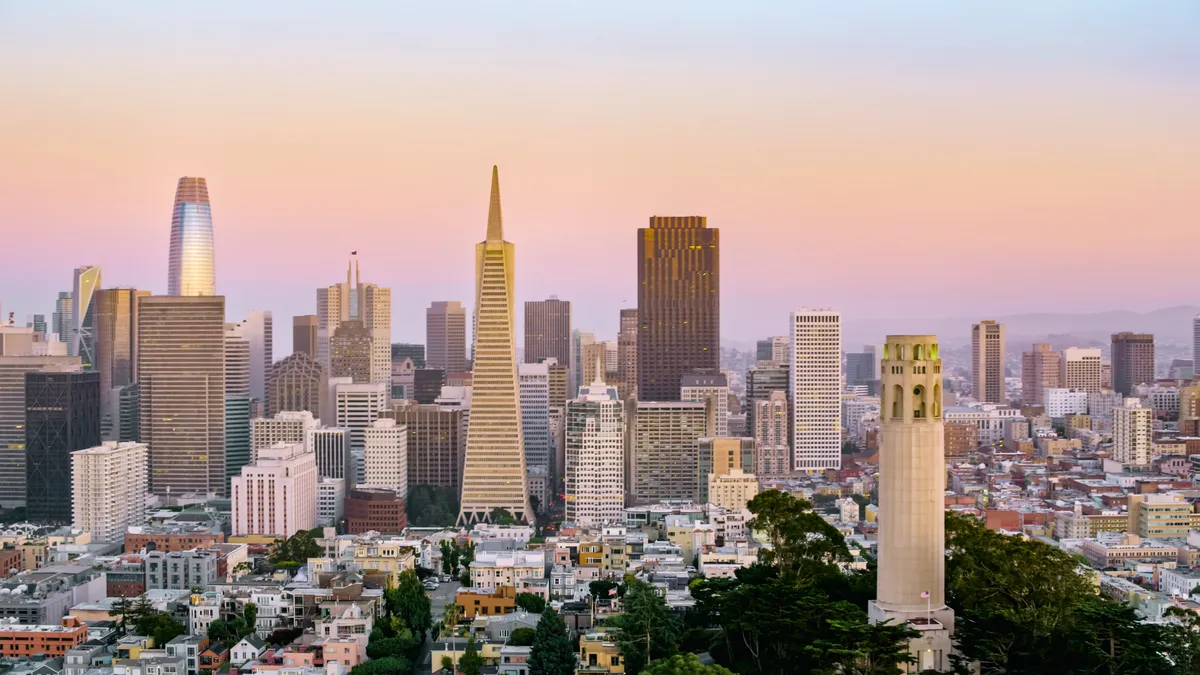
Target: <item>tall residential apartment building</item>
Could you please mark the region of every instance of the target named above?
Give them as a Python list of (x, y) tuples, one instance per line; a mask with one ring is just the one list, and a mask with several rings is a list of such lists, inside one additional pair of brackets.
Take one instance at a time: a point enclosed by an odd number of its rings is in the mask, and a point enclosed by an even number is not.
[(409, 402), (398, 402), (393, 405), (392, 417), (407, 429), (407, 438), (408, 481), (410, 486), (427, 485), (452, 488), (457, 492), (461, 488), (460, 479), (465, 441), (464, 410), (440, 405), (426, 405)]
[(407, 428), (403, 425), (398, 425), (393, 418), (382, 418), (376, 420), (363, 430), (364, 446), (364, 484), (373, 487), (385, 487), (393, 491), (402, 499), (407, 499), (408, 487)]
[(556, 358), (559, 363), (570, 363), (571, 349), (571, 303), (552, 296), (546, 300), (525, 302), (524, 342), (524, 362), (531, 364), (538, 363), (547, 358)]
[(425, 368), (442, 370), (446, 372), (462, 372), (467, 370), (466, 347), (467, 334), (466, 321), (466, 309), (459, 301), (434, 301), (426, 311), (426, 335)]
[[(330, 339), (330, 377), (350, 377), (354, 383), (370, 383), (372, 379), (373, 337), (360, 320), (348, 320), (341, 323)], [(389, 358), (389, 377), (388, 381), (390, 386), (390, 355)]]
[[(729, 390), (727, 378), (724, 373), (717, 372), (711, 374), (693, 373), (683, 375), (681, 379), (681, 400), (695, 402), (707, 402), (711, 400), (714, 414), (714, 436), (724, 437), (729, 435)], [(751, 467), (748, 473), (753, 473), (755, 468)]]
[(695, 402), (656, 402), (639, 401), (630, 403), (632, 415), (629, 425), (627, 484), (630, 500), (635, 505), (657, 503), (664, 500), (680, 500), (695, 501), (699, 498), (697, 475), (700, 438), (712, 436), (711, 408), (708, 404)]
[(1057, 388), (1061, 387), (1062, 369), (1062, 355), (1054, 351), (1049, 343), (1033, 343), (1031, 351), (1022, 353), (1022, 404), (1027, 405), (1044, 405), (1044, 391), (1049, 388)]
[(91, 533), (94, 542), (111, 543), (122, 541), (128, 527), (144, 524), (148, 486), (148, 452), (145, 444), (133, 442), (121, 443), (110, 441), (97, 446), (72, 452), (69, 459), (70, 465), (73, 523), (73, 527)]
[(289, 537), (299, 531), (316, 528), (318, 507), (317, 494), (318, 475), (314, 453), (308, 451), (303, 444), (280, 444), (262, 450), (253, 464), (242, 467), (240, 475), (233, 478), (231, 484), (232, 520), (232, 536), (263, 535), (284, 538)]
[(779, 477), (791, 473), (793, 465), (788, 434), (788, 403), (785, 391), (771, 391), (766, 400), (753, 401), (754, 411), (752, 418), (754, 422), (753, 433), (759, 449), (759, 463), (756, 473), (761, 478)]
[(1152, 455), (1154, 410), (1143, 406), (1139, 398), (1126, 398), (1122, 405), (1112, 407), (1112, 424), (1113, 438), (1112, 459), (1123, 464), (1145, 467), (1149, 465)]
[(357, 384), (352, 383), (349, 378), (330, 378), (329, 383), (333, 411), (332, 420), (336, 427), (350, 430), (352, 463), (354, 470), (350, 476), (350, 482), (357, 485), (363, 483), (364, 455), (365, 442), (364, 430), (388, 409), (389, 388), (385, 383)]
[(318, 358), (317, 348), (318, 338), (317, 315), (298, 315), (293, 317), (292, 328), (292, 354), (301, 353), (314, 359)]
[(183, 177), (178, 180), (173, 209), (169, 253), (168, 296), (215, 296), (215, 256), (210, 201), (205, 179), (198, 177)]
[(26, 461), (25, 474), (27, 519), (33, 522), (69, 524), (73, 516), (70, 501), (64, 497), (71, 493), (71, 452), (100, 445), (100, 394), (98, 373), (80, 371), (78, 366), (48, 366), (42, 370), (26, 373), (24, 398), (25, 406), (24, 424)]
[(282, 411), (271, 417), (254, 419), (251, 423), (251, 439), (252, 459), (257, 459), (258, 451), (271, 447), (279, 443), (294, 444), (303, 444), (311, 450), (310, 435), (313, 430), (320, 427), (320, 420), (308, 411)]
[(319, 418), (323, 414), (322, 404), (328, 389), (326, 371), (322, 365), (306, 353), (297, 352), (274, 364), (267, 383), (268, 395), (267, 415), (272, 417), (283, 411), (307, 411)]
[(551, 468), (552, 449), (549, 425), (550, 399), (550, 381), (549, 366), (545, 363), (523, 363), (518, 366), (520, 397), (520, 405), (526, 466), (527, 471), (535, 467), (541, 467), (547, 471)]
[(791, 314), (792, 334), (790, 384), (793, 425), (792, 447), (795, 471), (820, 471), (839, 468), (841, 457), (841, 317), (839, 312), (826, 309), (801, 309)]
[(72, 315), (73, 324), (71, 328), (68, 343), (68, 354), (80, 356), (84, 370), (92, 370), (95, 364), (96, 312), (95, 294), (101, 285), (101, 268), (97, 266), (84, 266), (75, 269), (72, 297), (73, 302)]
[(625, 491), (624, 473), (626, 435), (625, 410), (616, 388), (598, 382), (583, 387), (578, 398), (569, 402), (566, 409), (565, 462), (565, 520), (586, 527), (622, 522)]
[(971, 369), (972, 385), (972, 397), (980, 402), (1002, 404), (1006, 403), (1005, 388), (1006, 357), (1005, 346), (1005, 325), (990, 320), (986, 320), (972, 326), (972, 365)]
[(497, 167), (493, 167), (486, 239), (476, 246), (476, 281), (474, 371), (459, 524), (489, 521), (491, 512), (497, 508), (507, 509), (518, 521), (533, 522), (528, 491), (515, 343), (514, 288), (515, 245), (504, 240)]
[(719, 366), (720, 336), (719, 229), (708, 227), (704, 216), (670, 217), (653, 216), (649, 220), (649, 226), (638, 230), (638, 302), (637, 369), (639, 399), (651, 401), (680, 401), (680, 381), (683, 375), (702, 369), (717, 370)]
[(897, 623), (920, 622), (922, 635), (908, 644), (915, 660), (915, 672), (948, 670), (955, 613), (945, 603), (945, 545), (944, 522), (946, 480), (942, 399), (942, 373), (936, 336), (928, 335), (888, 336), (882, 365), (881, 438), (879, 454), (879, 485), (878, 582), (877, 597), (867, 608), (871, 623), (893, 621)]
[(1152, 334), (1123, 332), (1112, 335), (1111, 351), (1112, 369), (1112, 389), (1118, 393), (1127, 396), (1133, 395), (1135, 387), (1140, 384), (1153, 383), (1155, 378), (1155, 351), (1154, 338)]
[(1062, 388), (1072, 389), (1094, 393), (1099, 393), (1102, 389), (1102, 357), (1100, 348), (1072, 348), (1065, 349), (1062, 353), (1060, 361), (1060, 374), (1059, 381)]
[(391, 374), (391, 290), (369, 283), (362, 283), (357, 260), (348, 266), (346, 282), (317, 290), (317, 359), (325, 368), (327, 373), (331, 373), (331, 341), (344, 322), (359, 321), (371, 336), (370, 383), (389, 383)]
[(148, 445), (151, 490), (158, 495), (223, 492), (225, 482), (225, 421), (224, 298), (220, 296), (152, 296), (139, 299), (137, 365), (139, 382), (140, 440)]
[(619, 394), (622, 400), (637, 398), (637, 352), (638, 312), (636, 308), (626, 308), (620, 310), (619, 320), (618, 345), (617, 385)]

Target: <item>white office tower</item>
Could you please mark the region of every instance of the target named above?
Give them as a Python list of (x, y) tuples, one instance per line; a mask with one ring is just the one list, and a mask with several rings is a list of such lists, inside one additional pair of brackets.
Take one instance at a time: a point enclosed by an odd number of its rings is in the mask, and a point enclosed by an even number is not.
[(520, 403), (525, 450), (526, 469), (542, 467), (548, 470), (550, 465), (550, 438), (549, 427), (550, 385), (549, 366), (544, 363), (520, 363), (518, 367), (520, 386)]
[(915, 662), (907, 672), (949, 671), (955, 613), (945, 604), (945, 549), (944, 522), (946, 475), (944, 452), (944, 426), (942, 417), (941, 366), (936, 337), (931, 335), (889, 336), (884, 347), (881, 380), (881, 438), (879, 452), (879, 506), (877, 599), (868, 604), (869, 621), (905, 623), (918, 633), (908, 644)]
[(320, 420), (315, 418), (310, 411), (281, 411), (272, 418), (257, 418), (251, 421), (251, 460), (257, 459), (259, 450), (270, 447), (278, 443), (303, 443), (310, 451), (309, 433), (320, 426)]
[(232, 331), (249, 343), (249, 391), (251, 398), (266, 403), (268, 394), (267, 383), (270, 377), (273, 360), (273, 320), (271, 311), (259, 310), (248, 311), (246, 319), (233, 325)]
[(801, 309), (791, 314), (792, 340), (790, 373), (793, 420), (793, 455), (796, 471), (819, 471), (839, 468), (841, 453), (841, 384), (842, 368), (840, 312), (824, 309)]
[(99, 446), (71, 453), (71, 466), (73, 501), (73, 524), (75, 528), (91, 533), (94, 542), (113, 543), (122, 541), (127, 527), (141, 525), (145, 518), (146, 495), (148, 491), (147, 448), (146, 444), (133, 442), (119, 443), (109, 441)]
[(264, 535), (283, 538), (317, 526), (317, 470), (314, 454), (298, 443), (280, 443), (260, 451), (257, 461), (241, 468), (241, 475), (231, 479), (232, 523), (232, 536)]
[(1112, 413), (1113, 447), (1112, 458), (1116, 461), (1129, 466), (1146, 466), (1150, 464), (1153, 433), (1153, 409), (1143, 406), (1139, 398), (1125, 398), (1122, 406), (1113, 406)]
[(407, 425), (397, 425), (394, 419), (385, 418), (376, 420), (363, 430), (364, 448), (364, 484), (375, 487), (385, 487), (396, 492), (398, 497), (407, 498), (408, 482)]
[(390, 384), (381, 382), (366, 384), (353, 384), (350, 378), (330, 378), (335, 426), (350, 430), (351, 444), (351, 454), (354, 470), (349, 477), (355, 485), (363, 483), (364, 431), (373, 422), (387, 409)]
[(723, 372), (713, 374), (685, 374), (681, 378), (680, 401), (705, 402), (712, 401), (712, 409), (714, 411), (715, 437), (729, 437), (728, 409), (729, 389), (726, 376)]
[(624, 406), (615, 387), (596, 382), (589, 386), (581, 387), (579, 398), (569, 401), (566, 408), (565, 473), (565, 520), (585, 527), (622, 522), (623, 517), (625, 444), (626, 428)]
[(348, 484), (353, 480), (354, 468), (351, 446), (351, 434), (349, 429), (332, 427), (313, 428), (307, 435), (307, 446), (315, 453), (319, 477), (326, 478), (344, 479)]

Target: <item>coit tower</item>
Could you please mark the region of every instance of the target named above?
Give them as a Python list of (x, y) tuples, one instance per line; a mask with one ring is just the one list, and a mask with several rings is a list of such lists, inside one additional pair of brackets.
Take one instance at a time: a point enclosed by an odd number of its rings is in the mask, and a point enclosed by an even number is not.
[(944, 455), (941, 364), (936, 336), (928, 335), (888, 336), (881, 365), (881, 436), (879, 459), (878, 598), (869, 604), (869, 617), (872, 622), (892, 621), (909, 624), (918, 634), (909, 644), (916, 661), (909, 672), (947, 671), (954, 625), (954, 613), (945, 603), (944, 579), (945, 557), (944, 513), (946, 474)]

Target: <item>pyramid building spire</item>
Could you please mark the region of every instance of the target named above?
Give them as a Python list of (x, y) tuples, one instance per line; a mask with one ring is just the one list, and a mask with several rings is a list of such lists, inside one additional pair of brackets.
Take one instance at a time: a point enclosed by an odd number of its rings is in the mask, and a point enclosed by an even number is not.
[(514, 298), (514, 245), (503, 240), (497, 167), (493, 167), (486, 240), (476, 245), (476, 310), (472, 393), (458, 522), (461, 526), (490, 521), (495, 510), (503, 509), (520, 522), (533, 523), (533, 516), (529, 504), (515, 345)]

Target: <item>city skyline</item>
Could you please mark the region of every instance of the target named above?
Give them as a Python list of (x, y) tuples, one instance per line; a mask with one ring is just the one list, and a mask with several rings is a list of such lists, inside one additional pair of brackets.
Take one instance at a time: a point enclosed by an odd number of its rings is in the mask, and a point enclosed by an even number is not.
[[(894, 313), (878, 289), (928, 237), (964, 271), (942, 295), (938, 314), (992, 316), (1062, 306), (1032, 286), (1049, 282), (1080, 311), (1143, 307), (1131, 288), (1101, 289), (1085, 279), (1097, 265), (1116, 265), (1132, 276), (1160, 274), (1149, 239), (1118, 247), (1115, 233), (1151, 221), (1162, 237), (1185, 236), (1195, 211), (1187, 195), (1200, 170), (1187, 160), (1200, 145), (1200, 132), (1185, 122), (1200, 96), (1179, 84), (1200, 59), (1183, 26), (1196, 25), (1196, 6), (1158, 6), (1153, 13), (1105, 2), (1072, 12), (1023, 3), (951, 11), (944, 3), (921, 3), (902, 9), (879, 6), (866, 24), (848, 7), (763, 9), (697, 5), (686, 14), (645, 7), (638, 22), (616, 22), (617, 10), (530, 11), (484, 7), (455, 40), (439, 45), (449, 29), (446, 13), (348, 9), (323, 24), (255, 6), (208, 15), (197, 8), (152, 8), (133, 16), (116, 7), (62, 17), (35, 5), (7, 8), (0, 26), (0, 54), (38, 74), (2, 88), (8, 120), (21, 131), (0, 160), (0, 221), (14, 229), (17, 249), (35, 247), (40, 236), (56, 242), (63, 269), (18, 259), (0, 272), (6, 311), (48, 314), (72, 267), (86, 262), (104, 267), (106, 283), (166, 292), (167, 194), (179, 176), (205, 176), (211, 189), (219, 293), (229, 298), (230, 317), (264, 307), (281, 317), (313, 313), (306, 287), (339, 274), (348, 251), (358, 250), (380, 286), (405, 289), (443, 269), (468, 269), (480, 208), (470, 197), (478, 167), (502, 164), (512, 191), (509, 234), (531, 264), (520, 280), (517, 303), (555, 295), (576, 304), (575, 324), (608, 339), (617, 333), (617, 309), (636, 305), (634, 231), (651, 215), (699, 213), (725, 232), (723, 336), (744, 341), (781, 332), (787, 309), (771, 318), (765, 307), (834, 306), (849, 316), (888, 317)], [(450, 274), (437, 294), (414, 293), (393, 304), (395, 341), (420, 341), (422, 309), (433, 299), (470, 299), (470, 275)], [(558, 249), (565, 233), (589, 238), (589, 263), (613, 270), (612, 287), (595, 288)], [(988, 280), (1014, 259), (1050, 275), (1012, 279), (999, 294)], [(1190, 301), (1184, 273), (1168, 270), (1158, 307)], [(268, 15), (292, 28), (250, 41), (250, 30)], [(460, 92), (497, 94), (487, 113), (473, 111)], [(862, 264), (847, 278), (839, 257), (814, 254), (836, 249)], [(1084, 231), (1083, 256), (1057, 255)], [(296, 37), (314, 31), (324, 38), (302, 49)], [(228, 52), (205, 47), (219, 36)], [(974, 256), (988, 238), (989, 257)], [(1070, 26), (1074, 40), (1054, 39)], [(103, 236), (77, 237), (77, 227)], [(1043, 246), (1022, 244), (1036, 234)]]

